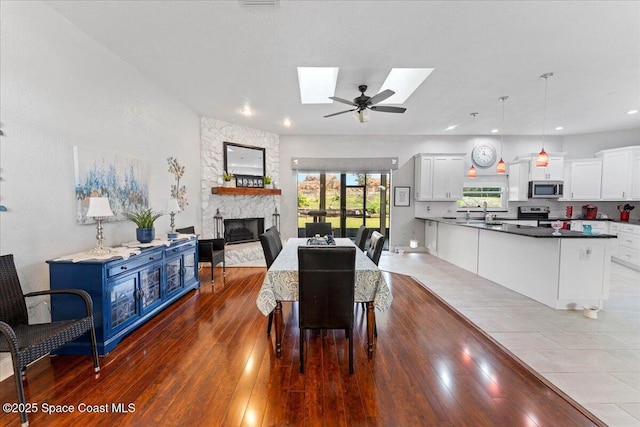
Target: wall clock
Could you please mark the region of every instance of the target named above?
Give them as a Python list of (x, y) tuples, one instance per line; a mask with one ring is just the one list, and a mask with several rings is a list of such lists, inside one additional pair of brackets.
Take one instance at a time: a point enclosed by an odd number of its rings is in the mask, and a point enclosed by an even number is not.
[(487, 143), (482, 143), (473, 148), (471, 156), (473, 162), (476, 166), (485, 168), (493, 165), (497, 158), (496, 148), (492, 145)]

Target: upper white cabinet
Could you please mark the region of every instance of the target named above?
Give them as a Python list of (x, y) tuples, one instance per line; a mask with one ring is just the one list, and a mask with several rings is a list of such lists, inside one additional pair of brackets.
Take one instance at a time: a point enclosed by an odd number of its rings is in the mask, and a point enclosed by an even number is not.
[(640, 198), (640, 189), (640, 174), (637, 170), (640, 161), (637, 157), (640, 152), (640, 147), (625, 147), (616, 149), (604, 150), (596, 153), (595, 156), (602, 159), (602, 182), (600, 199), (605, 200), (630, 200), (636, 198)]
[(564, 153), (549, 153), (549, 161), (548, 166), (543, 168), (539, 167), (536, 167), (536, 160), (537, 154), (531, 155), (530, 162), (530, 168), (529, 181), (542, 181), (546, 180), (555, 181), (562, 181), (564, 173)]
[(564, 186), (564, 200), (598, 200), (600, 197), (600, 193), (602, 169), (602, 159), (581, 159), (579, 160), (573, 160), (569, 161), (567, 167), (569, 180), (565, 179)]
[(419, 201), (432, 200), (457, 200), (462, 198), (464, 175), (464, 154), (417, 154), (415, 157), (415, 199)]
[(508, 189), (508, 201), (524, 201), (528, 200), (528, 192), (529, 168), (530, 162), (525, 160), (509, 162)]

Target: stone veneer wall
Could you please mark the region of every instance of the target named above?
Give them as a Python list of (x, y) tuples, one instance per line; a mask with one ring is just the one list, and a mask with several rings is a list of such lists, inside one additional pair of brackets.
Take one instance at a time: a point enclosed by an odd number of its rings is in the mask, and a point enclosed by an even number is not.
[[(265, 217), (265, 230), (273, 225), (272, 215), (277, 207), (280, 212), (280, 196), (224, 196), (211, 194), (211, 188), (221, 185), (224, 168), (223, 141), (265, 148), (266, 164), (266, 174), (272, 177), (274, 183), (279, 182), (279, 135), (260, 130), (203, 117), (201, 123), (202, 227), (201, 235), (205, 238), (212, 238), (214, 234), (214, 216), (218, 208), (224, 218)], [(253, 244), (229, 245), (226, 249), (226, 259), (227, 265), (239, 264), (264, 259), (260, 243)]]

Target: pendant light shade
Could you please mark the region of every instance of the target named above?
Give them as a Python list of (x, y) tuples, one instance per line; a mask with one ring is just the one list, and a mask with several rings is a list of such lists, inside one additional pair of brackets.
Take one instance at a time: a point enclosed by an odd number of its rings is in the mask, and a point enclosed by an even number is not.
[(544, 104), (543, 113), (543, 118), (542, 141), (542, 149), (538, 155), (536, 159), (536, 167), (542, 168), (548, 166), (549, 161), (549, 157), (544, 148), (545, 129), (546, 119), (547, 90), (548, 77), (549, 78), (555, 74), (551, 72), (550, 73), (546, 73), (540, 76), (540, 78), (545, 80)]
[[(474, 124), (473, 122), (474, 129), (473, 142), (473, 146), (472, 153), (474, 148), (475, 150), (476, 140), (476, 124), (475, 126), (476, 117), (478, 113), (474, 112), (469, 114), (473, 116)], [(472, 162), (471, 166), (468, 171), (467, 176), (470, 178), (476, 178), (477, 175), (477, 171)]]
[(507, 167), (506, 163), (502, 160), (502, 155), (504, 140), (504, 120), (505, 122), (504, 115), (504, 107), (505, 101), (510, 97), (506, 96), (503, 96), (498, 99), (502, 102), (502, 124), (501, 135), (500, 156), (500, 160), (497, 164), (496, 169), (497, 174), (505, 174)]

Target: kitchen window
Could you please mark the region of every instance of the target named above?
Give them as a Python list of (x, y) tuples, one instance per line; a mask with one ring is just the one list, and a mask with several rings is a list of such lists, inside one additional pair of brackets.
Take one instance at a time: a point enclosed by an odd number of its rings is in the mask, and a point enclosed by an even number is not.
[(480, 176), (475, 179), (463, 182), (463, 198), (457, 201), (457, 207), (458, 211), (483, 211), (486, 202), (487, 211), (507, 211), (507, 178), (502, 176), (498, 177), (494, 176), (482, 177)]

